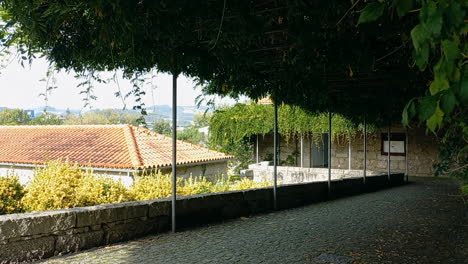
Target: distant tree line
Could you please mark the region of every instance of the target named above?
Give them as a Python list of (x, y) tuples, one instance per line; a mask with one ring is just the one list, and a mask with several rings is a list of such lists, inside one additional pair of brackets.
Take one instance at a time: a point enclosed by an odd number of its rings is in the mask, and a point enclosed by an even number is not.
[[(196, 114), (190, 126), (181, 131), (177, 131), (177, 139), (187, 141), (193, 144), (208, 146), (209, 144), (208, 139), (208, 135), (200, 131), (201, 128), (208, 127), (211, 118), (211, 114)], [(163, 120), (155, 120), (152, 124), (152, 128), (155, 132), (169, 136), (173, 135), (172, 134), (172, 127), (170, 122)]]
[(140, 115), (132, 113), (121, 112), (111, 109), (88, 112), (81, 115), (72, 114), (71, 112), (67, 111), (63, 116), (48, 112), (44, 112), (36, 117), (30, 117), (27, 112), (21, 109), (6, 109), (0, 112), (0, 125), (75, 125), (95, 125), (118, 124), (127, 124), (138, 125), (139, 123)]

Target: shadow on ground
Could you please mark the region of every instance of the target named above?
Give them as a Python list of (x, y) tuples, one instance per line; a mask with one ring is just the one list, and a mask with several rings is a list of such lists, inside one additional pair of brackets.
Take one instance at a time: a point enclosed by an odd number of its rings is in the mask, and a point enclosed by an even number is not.
[(70, 255), (50, 259), (42, 263), (283, 263), (352, 264), (395, 263), (428, 264), (433, 263), (456, 264), (465, 264), (468, 257), (468, 220), (467, 206), (460, 195), (457, 184), (453, 180), (430, 178), (411, 178), (411, 184), (380, 191), (268, 214), (234, 220), (219, 224), (184, 231), (174, 234), (168, 233)]

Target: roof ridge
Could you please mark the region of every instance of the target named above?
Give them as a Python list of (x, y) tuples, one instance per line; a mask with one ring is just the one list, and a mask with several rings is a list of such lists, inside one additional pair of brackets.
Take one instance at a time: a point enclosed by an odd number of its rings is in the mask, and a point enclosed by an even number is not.
[(124, 132), (126, 136), (126, 140), (129, 151), (130, 157), (133, 165), (138, 168), (142, 167), (144, 165), (142, 159), (136, 138), (134, 132), (134, 126), (130, 125), (125, 125), (124, 128)]

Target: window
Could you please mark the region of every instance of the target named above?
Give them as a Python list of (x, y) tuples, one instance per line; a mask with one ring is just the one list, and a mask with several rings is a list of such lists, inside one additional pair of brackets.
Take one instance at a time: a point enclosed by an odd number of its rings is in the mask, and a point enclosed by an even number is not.
[[(393, 156), (406, 156), (406, 137), (405, 133), (390, 133), (390, 155)], [(381, 154), (384, 155), (388, 155), (388, 134), (386, 133), (382, 133), (381, 136)]]

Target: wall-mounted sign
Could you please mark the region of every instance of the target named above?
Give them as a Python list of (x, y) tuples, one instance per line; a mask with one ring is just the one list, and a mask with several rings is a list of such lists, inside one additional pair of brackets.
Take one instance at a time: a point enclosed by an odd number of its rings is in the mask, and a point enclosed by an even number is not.
[[(405, 133), (391, 133), (390, 136), (390, 155), (397, 156), (406, 156), (406, 138)], [(381, 154), (384, 155), (388, 155), (388, 134), (386, 133), (382, 133), (381, 136)]]

